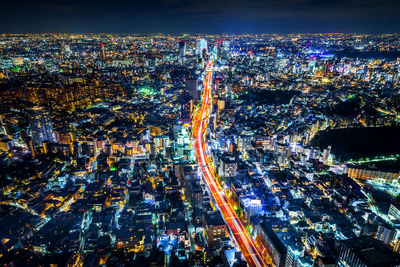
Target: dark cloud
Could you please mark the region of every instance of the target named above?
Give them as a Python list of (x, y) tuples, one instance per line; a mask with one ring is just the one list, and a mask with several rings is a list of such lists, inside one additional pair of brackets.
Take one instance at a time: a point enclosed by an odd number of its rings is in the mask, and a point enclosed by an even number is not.
[(76, 0), (63, 1), (6, 0), (3, 6), (3, 13), (0, 17), (0, 29), (5, 32), (49, 32), (53, 31), (62, 32), (208, 32), (212, 33), (225, 32), (333, 32), (400, 32), (400, 20), (397, 13), (400, 8), (400, 1), (394, 0), (338, 0), (334, 1), (318, 0), (194, 0), (162, 0), (128, 1), (115, 0), (111, 1), (97, 0), (80, 1)]

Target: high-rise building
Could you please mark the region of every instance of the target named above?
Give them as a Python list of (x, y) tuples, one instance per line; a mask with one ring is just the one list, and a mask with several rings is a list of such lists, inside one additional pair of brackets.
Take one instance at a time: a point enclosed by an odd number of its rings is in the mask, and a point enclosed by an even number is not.
[(247, 150), (252, 148), (252, 142), (251, 144), (252, 138), (252, 136), (248, 135), (240, 135), (238, 138), (238, 150), (241, 151)]
[(190, 119), (192, 110), (193, 108), (193, 102), (192, 98), (188, 93), (184, 93), (179, 96), (178, 101), (181, 107), (181, 119)]
[(221, 99), (218, 99), (217, 102), (217, 108), (218, 112), (222, 112), (225, 108), (225, 100)]
[(71, 50), (70, 45), (66, 44), (63, 42), (62, 45), (62, 53), (63, 55), (67, 55), (71, 54)]
[(385, 243), (386, 244), (390, 245), (395, 238), (397, 233), (396, 229), (395, 229), (391, 226), (387, 224), (382, 222), (378, 227), (378, 229), (376, 235), (376, 239), (377, 239)]
[(215, 213), (206, 214), (205, 219), (205, 227), (206, 239), (208, 243), (208, 246), (211, 247), (215, 245), (217, 245), (221, 246), (222, 240), (222, 239), (228, 235), (227, 229), (223, 219), (220, 213), (215, 212)]
[(399, 266), (400, 262), (400, 256), (392, 251), (390, 247), (382, 242), (370, 237), (365, 236), (342, 241), (340, 248), (336, 266)]
[(201, 57), (203, 56), (203, 51), (207, 52), (207, 40), (203, 39), (198, 39), (197, 41), (197, 45), (196, 54)]
[[(237, 173), (237, 161), (234, 155), (231, 154), (233, 153), (224, 153), (221, 158), (218, 170), (218, 174), (222, 177), (235, 177)], [(233, 149), (230, 150), (233, 152)]]
[(28, 118), (30, 126), (30, 130), (33, 141), (35, 144), (40, 145), (45, 141), (54, 142), (53, 127), (52, 121), (51, 119), (50, 112), (46, 109), (42, 107), (36, 107), (28, 109)]
[(105, 48), (105, 44), (100, 44), (99, 56), (101, 60), (105, 60), (106, 58)]
[(273, 261), (274, 265), (280, 267), (284, 267), (287, 254), (287, 249), (282, 242), (268, 223), (264, 222), (257, 225), (257, 240), (265, 247)]
[(182, 62), (184, 61), (185, 57), (186, 45), (185, 41), (179, 41), (179, 58), (181, 61)]
[(194, 101), (196, 101), (200, 100), (200, 92), (198, 89), (198, 79), (192, 76), (189, 76), (185, 81), (186, 89), (187, 91)]
[(327, 163), (330, 155), (331, 149), (331, 145), (330, 147), (329, 145), (327, 149), (324, 149), (323, 154), (323, 162), (326, 163)]

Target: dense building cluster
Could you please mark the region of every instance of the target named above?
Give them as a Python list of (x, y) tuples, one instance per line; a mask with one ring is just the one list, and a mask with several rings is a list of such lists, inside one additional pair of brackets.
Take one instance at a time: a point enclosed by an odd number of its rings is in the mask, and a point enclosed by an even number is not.
[(245, 260), (199, 169), (193, 144), (193, 119), (202, 102), (202, 92), (208, 62), (213, 62), (212, 111), (205, 135), (208, 162), (230, 205), (245, 226), (266, 266), (395, 266), (400, 264), (400, 125), (400, 39), (397, 35), (317, 34), (266, 35), (162, 35), (56, 34), (29, 35), (7, 34), (0, 37), (0, 263), (27, 266), (57, 264), (61, 266), (131, 265), (144, 266), (246, 266)]

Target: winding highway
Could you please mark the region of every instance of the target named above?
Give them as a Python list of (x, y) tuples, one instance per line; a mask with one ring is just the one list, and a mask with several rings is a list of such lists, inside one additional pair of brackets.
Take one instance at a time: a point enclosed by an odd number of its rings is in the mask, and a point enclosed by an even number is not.
[(211, 111), (212, 102), (211, 100), (213, 71), (212, 73), (213, 61), (209, 61), (206, 68), (206, 74), (203, 86), (202, 102), (200, 107), (194, 115), (193, 118), (193, 146), (195, 150), (197, 161), (201, 169), (205, 181), (212, 196), (231, 232), (236, 242), (249, 266), (266, 266), (257, 250), (253, 240), (231, 206), (229, 204), (223, 190), (216, 180), (207, 160), (206, 149), (206, 145), (203, 137), (205, 134)]

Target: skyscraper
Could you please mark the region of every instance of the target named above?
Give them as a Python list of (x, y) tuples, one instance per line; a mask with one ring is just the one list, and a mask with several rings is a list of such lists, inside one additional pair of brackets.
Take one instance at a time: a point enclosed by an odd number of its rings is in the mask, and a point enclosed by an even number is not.
[(40, 107), (35, 107), (28, 110), (28, 114), (29, 118), (28, 118), (30, 126), (30, 130), (33, 141), (35, 144), (40, 145), (45, 141), (49, 141), (54, 142), (53, 127), (52, 121), (51, 119), (50, 112), (44, 108)]
[(186, 92), (179, 96), (178, 101), (181, 107), (181, 119), (190, 119), (193, 107), (193, 101), (191, 96)]
[(100, 48), (99, 53), (100, 55), (99, 56), (101, 60), (105, 60), (106, 56), (105, 49), (105, 44), (100, 44)]
[(187, 91), (194, 101), (196, 101), (200, 100), (200, 92), (198, 89), (198, 79), (193, 77), (194, 76), (189, 76), (185, 81), (186, 89)]
[(183, 62), (185, 57), (186, 44), (185, 41), (179, 41), (179, 57), (181, 62)]
[(204, 49), (207, 53), (207, 40), (205, 39), (198, 39), (197, 41), (197, 45), (196, 54), (201, 57), (203, 54)]

